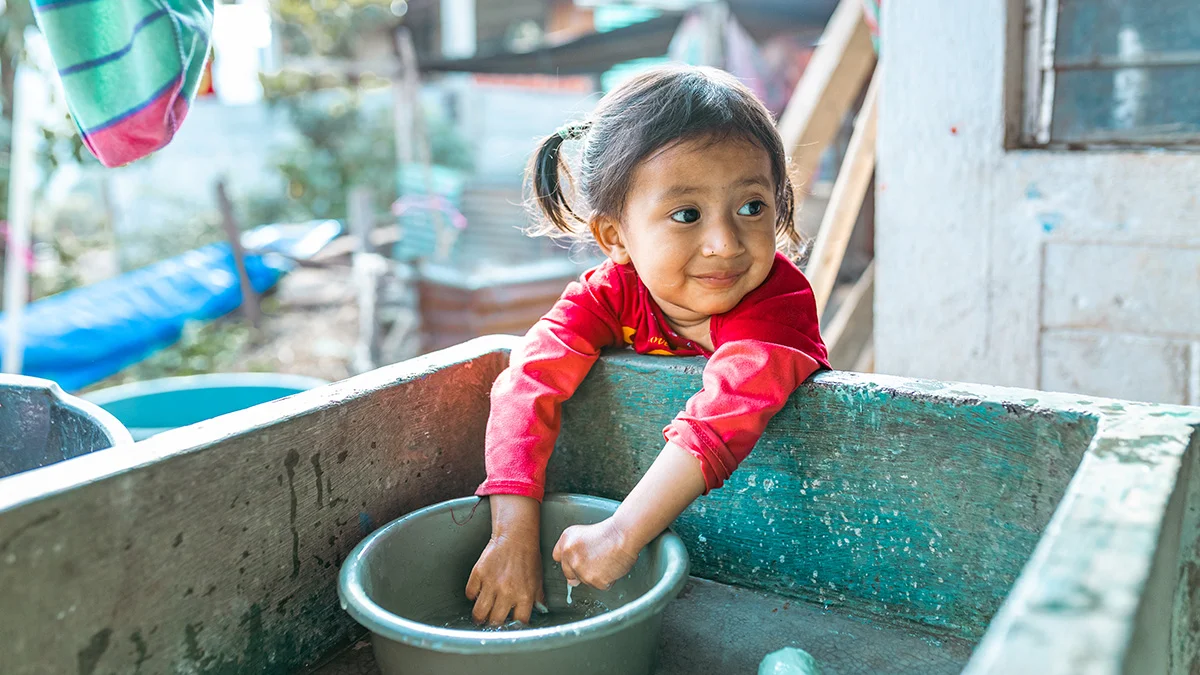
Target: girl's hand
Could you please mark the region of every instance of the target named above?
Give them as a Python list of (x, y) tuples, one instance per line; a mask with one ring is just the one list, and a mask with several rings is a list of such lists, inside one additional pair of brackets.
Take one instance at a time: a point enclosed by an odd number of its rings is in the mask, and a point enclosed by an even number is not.
[(526, 497), (507, 495), (490, 496), (493, 519), (493, 535), (473, 569), (466, 587), (466, 597), (475, 602), (471, 617), (478, 623), (487, 623), (494, 626), (504, 624), (511, 612), (513, 619), (528, 624), (535, 602), (544, 604), (544, 596), (539, 538), (539, 505), (536, 500)]
[(566, 529), (554, 548), (553, 559), (561, 563), (568, 583), (584, 583), (599, 589), (606, 589), (632, 569), (640, 551), (669, 526), (672, 521), (697, 497), (704, 492), (705, 482), (699, 461), (687, 451), (668, 442), (651, 467), (610, 518), (595, 525), (575, 526)]
[(553, 551), (553, 559), (561, 563), (565, 577), (570, 584), (575, 585), (581, 582), (601, 590), (607, 590), (617, 580), (629, 573), (636, 562), (641, 547), (632, 550), (623, 532), (617, 527), (612, 517), (597, 524), (571, 526), (564, 531)]

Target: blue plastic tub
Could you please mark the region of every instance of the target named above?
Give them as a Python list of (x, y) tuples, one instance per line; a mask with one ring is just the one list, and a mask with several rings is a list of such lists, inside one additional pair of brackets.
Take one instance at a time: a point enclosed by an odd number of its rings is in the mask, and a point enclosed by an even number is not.
[(113, 415), (128, 428), (134, 440), (139, 441), (165, 431), (203, 421), (324, 385), (326, 381), (310, 377), (269, 373), (227, 373), (168, 378), (133, 383), (100, 390), (88, 394), (84, 397)]

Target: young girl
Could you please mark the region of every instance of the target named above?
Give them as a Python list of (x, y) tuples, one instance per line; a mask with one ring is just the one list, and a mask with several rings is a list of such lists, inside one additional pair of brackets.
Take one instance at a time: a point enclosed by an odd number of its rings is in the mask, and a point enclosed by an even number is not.
[[(769, 113), (747, 88), (725, 72), (707, 68), (667, 67), (641, 75), (606, 96), (588, 121), (566, 127), (543, 141), (530, 164), (531, 191), (546, 218), (543, 233), (590, 236), (609, 259), (569, 286), (555, 306), (530, 330), (493, 387), (486, 437), (487, 478), (476, 494), (491, 497), (492, 538), (473, 569), (466, 588), (475, 621), (501, 625), (509, 617), (528, 623), (534, 603), (544, 601), (538, 532), (546, 466), (559, 431), (561, 402), (572, 396), (604, 347), (629, 346), (639, 353), (707, 357), (702, 387), (664, 431), (665, 445), (656, 460), (611, 518), (599, 524), (567, 528), (552, 552), (570, 583), (606, 588), (630, 570), (640, 550), (667, 527), (696, 497), (720, 486), (752, 449), (768, 422), (805, 378), (828, 365), (811, 288), (802, 274), (776, 247), (794, 242), (792, 187), (787, 175), (785, 151)], [(574, 204), (563, 190), (561, 146), (570, 140), (583, 143)]]

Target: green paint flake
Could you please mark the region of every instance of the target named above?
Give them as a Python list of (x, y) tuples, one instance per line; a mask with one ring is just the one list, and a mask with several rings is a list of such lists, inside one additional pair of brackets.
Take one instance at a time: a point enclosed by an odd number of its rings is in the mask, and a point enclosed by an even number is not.
[(92, 675), (95, 671), (102, 656), (108, 649), (112, 633), (111, 628), (105, 628), (93, 635), (86, 647), (77, 653), (79, 675)]
[(185, 658), (200, 666), (202, 668), (207, 668), (212, 661), (214, 657), (207, 656), (199, 644), (199, 635), (203, 628), (203, 622), (199, 622), (185, 625)]
[(135, 674), (140, 673), (143, 665), (148, 658), (148, 652), (147, 645), (140, 631), (135, 631), (130, 635), (130, 640), (133, 644), (136, 651), (137, 659), (135, 663)]

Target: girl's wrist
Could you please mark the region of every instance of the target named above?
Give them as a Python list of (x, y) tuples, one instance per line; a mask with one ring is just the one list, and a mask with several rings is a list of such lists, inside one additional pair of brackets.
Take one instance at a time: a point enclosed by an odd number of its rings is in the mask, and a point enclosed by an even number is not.
[(540, 526), (540, 505), (535, 499), (518, 495), (493, 495), (489, 497), (492, 517), (492, 537), (512, 539), (538, 539)]
[(644, 527), (639, 527), (635, 519), (623, 518), (620, 509), (608, 520), (609, 535), (615, 547), (635, 559), (644, 547), (649, 544), (656, 534), (647, 534)]

